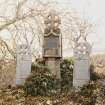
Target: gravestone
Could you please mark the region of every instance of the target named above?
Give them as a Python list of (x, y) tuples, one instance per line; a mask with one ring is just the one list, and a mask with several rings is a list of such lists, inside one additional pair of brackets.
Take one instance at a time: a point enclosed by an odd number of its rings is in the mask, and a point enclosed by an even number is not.
[(28, 45), (24, 44), (20, 44), (22, 45), (18, 45), (17, 48), (17, 58), (16, 73), (16, 85), (23, 85), (25, 82), (26, 78), (30, 75), (31, 69), (31, 61), (32, 63), (31, 55), (31, 51)]
[(79, 42), (74, 49), (74, 57), (75, 59), (74, 64), (73, 79), (73, 86), (77, 88), (80, 87), (81, 87), (89, 82), (90, 78), (90, 59), (89, 55), (90, 55), (91, 48), (90, 44), (86, 41), (84, 42)]
[(60, 21), (60, 19), (56, 12), (57, 11), (51, 11), (45, 18), (45, 22), (44, 20), (45, 26), (44, 34), (43, 49), (43, 57), (45, 60), (45, 65), (48, 66), (49, 70), (50, 70), (51, 74), (55, 76), (55, 78), (60, 79), (60, 61), (62, 57), (62, 47), (61, 36), (59, 27)]

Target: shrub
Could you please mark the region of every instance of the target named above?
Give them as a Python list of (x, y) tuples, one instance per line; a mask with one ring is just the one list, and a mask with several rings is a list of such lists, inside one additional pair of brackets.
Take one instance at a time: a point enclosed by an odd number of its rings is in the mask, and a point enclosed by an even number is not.
[(36, 96), (39, 95), (52, 95), (57, 94), (58, 90), (59, 90), (58, 88), (59, 86), (57, 85), (59, 81), (60, 80), (58, 80), (52, 76), (47, 67), (43, 65), (37, 64), (36, 65), (32, 65), (32, 71), (31, 75), (27, 78), (25, 83), (24, 88), (26, 95)]
[(32, 64), (31, 69), (31, 75), (27, 78), (25, 83), (24, 88), (26, 95), (30, 95), (34, 96), (41, 95), (54, 95), (59, 93), (60, 92), (60, 88), (62, 88), (62, 90), (68, 91), (71, 86), (72, 86), (73, 74), (73, 59), (69, 58), (71, 59), (64, 59), (61, 63), (60, 68), (61, 66), (61, 81), (57, 79), (52, 75), (51, 74), (48, 68), (46, 66), (45, 67), (43, 62), (41, 59), (39, 62), (39, 59), (37, 64)]
[(73, 68), (74, 62), (73, 58), (68, 58), (70, 59), (64, 59), (61, 64), (60, 66), (61, 68), (61, 85), (63, 90), (67, 90), (68, 91), (71, 86), (72, 88), (73, 74)]

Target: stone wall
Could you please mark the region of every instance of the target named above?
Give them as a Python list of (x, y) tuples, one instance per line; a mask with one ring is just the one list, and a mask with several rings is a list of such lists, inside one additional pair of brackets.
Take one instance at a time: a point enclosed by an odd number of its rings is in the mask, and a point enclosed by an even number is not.
[(0, 62), (0, 88), (3, 88), (9, 86), (9, 85), (14, 86), (15, 86), (15, 80), (16, 68), (15, 70), (16, 66), (16, 63), (13, 61), (4, 61)]
[(100, 54), (96, 55), (93, 55), (91, 58), (91, 64), (94, 65), (94, 71), (100, 74), (104, 74), (105, 76), (105, 54)]

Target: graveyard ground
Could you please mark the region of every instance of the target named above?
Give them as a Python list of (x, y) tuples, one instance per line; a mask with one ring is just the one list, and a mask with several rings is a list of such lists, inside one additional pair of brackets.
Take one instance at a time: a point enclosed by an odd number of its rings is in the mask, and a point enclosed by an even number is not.
[[(97, 75), (96, 74), (92, 75), (92, 79), (94, 79), (94, 81), (92, 81), (87, 85), (85, 86), (79, 91), (78, 92), (71, 88), (69, 91), (63, 91), (59, 94), (57, 94), (50, 96), (43, 95), (43, 96), (38, 95), (36, 96), (26, 95), (26, 92), (23, 87), (13, 87), (9, 86), (8, 83), (10, 81), (10, 82), (12, 85), (14, 81), (13, 77), (14, 79), (15, 70), (14, 72), (10, 72), (8, 71), (13, 71), (15, 67), (12, 61), (9, 63), (5, 62), (3, 63), (2, 61), (2, 65), (6, 64), (5, 65), (4, 67), (2, 66), (1, 68), (3, 73), (1, 74), (8, 74), (3, 76), (5, 77), (0, 81), (1, 85), (0, 86), (2, 86), (0, 90), (0, 105), (105, 105), (105, 82), (97, 78), (99, 78), (98, 76), (103, 76), (99, 75), (100, 73), (100, 72), (104, 74), (104, 60), (102, 60), (105, 57), (98, 57), (100, 60), (98, 59), (97, 60), (97, 55), (96, 57), (95, 55), (94, 60), (91, 61), (94, 62), (95, 68), (93, 68), (97, 71)], [(62, 75), (67, 77), (67, 74), (63, 73), (66, 75)], [(70, 62), (68, 63), (65, 61), (67, 63), (66, 68)], [(98, 63), (101, 61), (103, 61), (103, 63)], [(9, 69), (7, 70), (6, 71), (6, 66)], [(8, 86), (4, 86), (7, 84)], [(65, 72), (64, 70), (63, 72)], [(70, 77), (69, 79), (71, 79)], [(7, 79), (8, 81), (7, 83)]]
[(101, 86), (103, 85), (99, 82), (95, 83), (91, 82), (88, 86), (86, 86), (83, 88), (82, 88), (80, 92), (71, 91), (71, 92), (66, 93), (66, 92), (59, 95), (51, 96), (52, 97), (44, 96), (34, 96), (36, 97), (29, 96), (25, 96), (25, 94), (22, 88), (10, 88), (10, 87), (7, 89), (1, 89), (0, 92), (0, 105), (105, 105), (105, 86)]

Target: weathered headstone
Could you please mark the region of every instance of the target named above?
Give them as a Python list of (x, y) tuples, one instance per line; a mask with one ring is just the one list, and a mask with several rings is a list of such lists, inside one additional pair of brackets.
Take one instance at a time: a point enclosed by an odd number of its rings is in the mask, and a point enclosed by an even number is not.
[(45, 23), (44, 39), (43, 48), (43, 57), (45, 60), (46, 67), (47, 65), (52, 74), (53, 75), (57, 78), (60, 79), (60, 60), (62, 56), (61, 40), (61, 36), (59, 26), (60, 22), (60, 18), (59, 17), (55, 11), (51, 11), (47, 16), (45, 19), (44, 23)]
[(79, 42), (77, 45), (74, 49), (74, 55), (75, 59), (74, 64), (73, 79), (73, 86), (77, 88), (80, 87), (81, 87), (87, 83), (89, 82), (90, 78), (90, 59), (89, 55), (90, 55), (91, 48), (90, 44), (86, 41), (84, 42)]
[(31, 51), (29, 46), (25, 44), (20, 44), (22, 45), (18, 45), (17, 48), (17, 59), (16, 74), (16, 85), (23, 85), (25, 81), (25, 80), (29, 75), (31, 71), (31, 64), (32, 60), (31, 55)]

